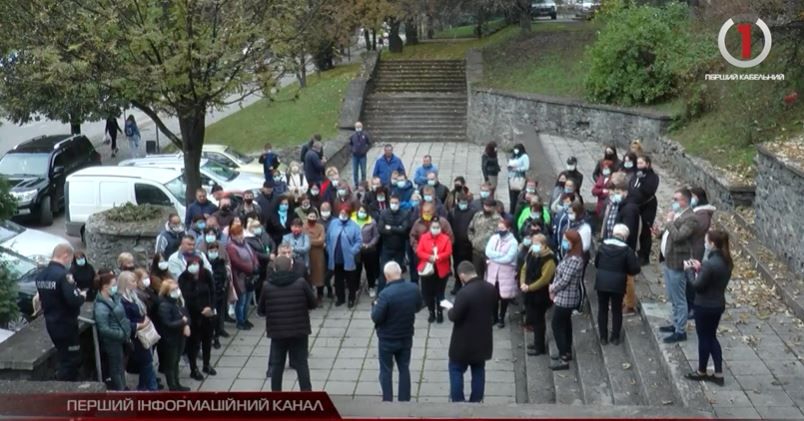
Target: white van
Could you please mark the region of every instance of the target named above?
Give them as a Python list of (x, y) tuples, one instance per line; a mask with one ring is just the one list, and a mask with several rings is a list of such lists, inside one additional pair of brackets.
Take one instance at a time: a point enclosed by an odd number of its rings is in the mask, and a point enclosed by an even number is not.
[[(219, 185), (226, 191), (254, 191), (258, 190), (262, 187), (264, 180), (263, 176), (250, 173), (244, 173), (231, 168), (209, 159), (202, 159), (200, 165), (201, 185), (209, 192), (214, 185)], [(175, 155), (151, 155), (145, 158), (128, 159), (120, 162), (117, 166), (155, 167), (183, 171), (185, 167), (183, 157)]]
[(174, 207), (182, 219), (186, 213), (186, 202), (185, 198), (186, 186), (180, 171), (158, 168), (148, 168), (108, 166), (96, 166), (80, 170), (67, 177), (65, 191), (66, 217), (66, 231), (69, 236), (83, 236), (85, 224), (90, 215), (130, 202), (134, 204), (150, 204)]

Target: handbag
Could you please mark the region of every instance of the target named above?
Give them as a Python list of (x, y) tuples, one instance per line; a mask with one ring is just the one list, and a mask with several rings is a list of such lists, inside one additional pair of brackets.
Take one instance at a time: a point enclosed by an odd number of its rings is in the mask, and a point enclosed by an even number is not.
[(509, 190), (523, 190), (526, 184), (526, 179), (523, 172), (514, 172), (509, 179)]
[[(433, 263), (428, 261), (422, 269), (422, 270), (418, 271), (418, 275), (422, 277), (426, 277), (431, 276), (435, 274), (435, 268)], [(433, 255), (437, 257), (437, 248), (433, 246)]]
[(137, 339), (139, 340), (145, 349), (149, 349), (153, 347), (161, 338), (161, 337), (156, 330), (153, 323), (149, 322), (145, 328), (141, 329), (136, 332)]

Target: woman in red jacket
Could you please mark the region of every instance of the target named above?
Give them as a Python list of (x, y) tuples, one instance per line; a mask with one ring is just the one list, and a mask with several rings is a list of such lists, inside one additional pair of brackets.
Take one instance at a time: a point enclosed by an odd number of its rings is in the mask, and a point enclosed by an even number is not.
[[(452, 244), (449, 236), (442, 232), (439, 217), (434, 216), (430, 223), (429, 230), (420, 237), (416, 250), (419, 261), (417, 269), (420, 275), (422, 294), (429, 311), (428, 323), (436, 322), (443, 323), (443, 314), (442, 309), (438, 303), (444, 299), (447, 279), (450, 273), (450, 261), (452, 253)], [(432, 273), (424, 274), (427, 266), (429, 262), (432, 267)]]
[(609, 191), (609, 184), (614, 166), (612, 161), (608, 160), (604, 160), (599, 163), (600, 173), (595, 180), (595, 184), (592, 190), (593, 196), (597, 197), (596, 212), (598, 219), (602, 219), (607, 203), (608, 205)]

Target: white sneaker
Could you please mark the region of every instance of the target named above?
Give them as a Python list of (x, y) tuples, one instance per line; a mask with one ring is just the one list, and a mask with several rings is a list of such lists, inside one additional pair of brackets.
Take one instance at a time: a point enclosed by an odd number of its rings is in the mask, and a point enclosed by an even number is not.
[(368, 293), (370, 298), (375, 298), (376, 296), (376, 292), (375, 288), (369, 288), (369, 289)]

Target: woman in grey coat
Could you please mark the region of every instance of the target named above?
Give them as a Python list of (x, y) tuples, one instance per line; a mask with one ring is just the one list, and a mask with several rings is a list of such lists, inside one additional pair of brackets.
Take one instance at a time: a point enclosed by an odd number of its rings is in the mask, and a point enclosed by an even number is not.
[(377, 222), (369, 215), (367, 205), (362, 204), (352, 216), (352, 220), (358, 224), (361, 228), (362, 243), (360, 255), (360, 265), (365, 272), (368, 285), (369, 296), (373, 299), (376, 295), (376, 282), (379, 277), (379, 254), (378, 250), (379, 234)]
[(124, 390), (126, 385), (123, 361), (125, 344), (130, 341), (131, 327), (120, 298), (117, 292), (117, 282), (114, 275), (110, 270), (100, 272), (96, 287), (99, 292), (94, 303), (94, 319), (100, 340), (101, 348), (108, 364), (108, 374), (111, 379), (110, 390)]

